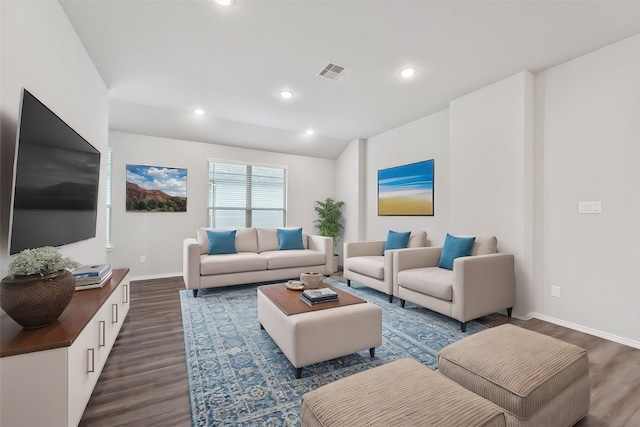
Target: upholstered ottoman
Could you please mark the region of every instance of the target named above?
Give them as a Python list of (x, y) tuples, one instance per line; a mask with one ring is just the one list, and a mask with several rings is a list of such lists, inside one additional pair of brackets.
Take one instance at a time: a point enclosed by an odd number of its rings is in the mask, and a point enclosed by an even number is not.
[(503, 409), (471, 392), (445, 377), (433, 371), (414, 360), (409, 358), (396, 361), (332, 382), (302, 396), (301, 417), (303, 427), (329, 426), (344, 427), (370, 426), (391, 427), (431, 426), (454, 427), (505, 426), (505, 417)]
[(478, 333), (445, 347), (438, 355), (438, 368), (442, 374), (505, 409), (508, 426), (552, 426), (557, 427), (572, 426), (589, 412), (590, 400), (589, 368), (586, 350), (568, 343), (509, 324), (505, 324)]

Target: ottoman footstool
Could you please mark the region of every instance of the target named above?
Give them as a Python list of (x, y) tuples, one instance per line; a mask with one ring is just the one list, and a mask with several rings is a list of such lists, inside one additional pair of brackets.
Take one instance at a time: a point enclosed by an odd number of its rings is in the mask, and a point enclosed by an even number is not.
[(442, 349), (438, 355), (438, 368), (441, 373), (473, 392), (495, 403), (505, 410), (507, 425), (517, 427), (543, 426), (564, 427), (572, 426), (588, 413), (590, 402), (589, 368), (586, 350), (571, 344), (509, 324), (505, 324), (472, 335)]
[(506, 425), (504, 410), (491, 402), (473, 393), (449, 379), (431, 370), (412, 359), (402, 359), (343, 378), (323, 386), (302, 396), (301, 417), (303, 427), (356, 427), (360, 426), (401, 427), (419, 426), (424, 427), (497, 427)]

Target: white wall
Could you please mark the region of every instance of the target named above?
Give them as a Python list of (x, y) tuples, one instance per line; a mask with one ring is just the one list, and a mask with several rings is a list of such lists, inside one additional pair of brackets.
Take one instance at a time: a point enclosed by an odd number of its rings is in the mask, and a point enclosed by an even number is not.
[[(312, 234), (317, 232), (314, 223), (316, 216), (314, 209), (315, 201), (335, 196), (336, 171), (335, 161), (323, 159), (237, 148), (212, 144), (116, 132), (109, 132), (109, 145), (113, 148), (112, 209), (112, 243), (114, 247), (108, 254), (109, 261), (116, 267), (129, 267), (133, 278), (146, 278), (182, 274), (182, 240), (187, 237), (195, 237), (196, 227), (207, 225), (207, 208), (208, 158), (286, 166), (288, 171), (288, 191), (287, 226), (302, 226), (305, 232)], [(125, 211), (125, 200), (126, 164), (135, 164), (181, 168), (187, 168), (187, 213), (146, 213)], [(138, 261), (143, 254), (146, 258), (146, 263), (142, 264)]]
[(450, 136), (449, 140), (450, 156), (449, 170), (450, 176), (449, 206), (450, 210), (449, 233), (456, 235), (495, 235), (498, 239), (498, 251), (514, 254), (516, 262), (516, 303), (513, 311), (521, 315), (528, 313), (531, 308), (533, 265), (533, 219), (531, 211), (533, 197), (532, 176), (532, 164), (533, 76), (526, 71), (466, 95), (450, 103)]
[[(26, 88), (101, 152), (106, 153), (108, 137), (108, 91), (103, 81), (58, 2), (47, 1), (27, 2), (14, 2), (0, 1), (1, 57), (0, 100), (1, 140), (2, 144), (0, 166), (0, 276), (5, 277), (10, 259), (8, 255), (8, 237), (14, 155), (21, 91), (22, 86)], [(99, 188), (100, 200), (98, 206), (97, 237), (61, 247), (60, 251), (82, 263), (104, 262), (106, 258), (105, 243), (105, 175), (101, 174)], [(106, 156), (102, 155), (102, 172), (106, 163)]]
[(365, 214), (366, 164), (366, 140), (360, 139), (351, 142), (336, 161), (336, 199), (346, 202), (343, 208), (344, 231), (337, 251), (342, 262), (343, 248), (343, 242), (361, 241), (365, 239), (365, 224), (366, 218)]
[[(366, 153), (366, 201), (365, 240), (385, 240), (389, 230), (400, 231), (426, 231), (430, 246), (441, 245), (448, 229), (449, 219), (449, 150), (448, 146), (449, 130), (448, 110), (443, 110), (368, 139)], [(377, 170), (430, 159), (434, 159), (434, 216), (377, 216)]]
[[(539, 157), (543, 159), (542, 172), (543, 198), (537, 201), (543, 208), (542, 218), (536, 225), (542, 235), (543, 279), (538, 283), (539, 303), (534, 309), (546, 319), (635, 341), (637, 347), (640, 343), (640, 271), (637, 266), (640, 259), (640, 156), (640, 34), (630, 38), (544, 71), (536, 75), (536, 144), (540, 146)], [(578, 214), (578, 201), (602, 201), (602, 214)], [(551, 286), (561, 287), (561, 298), (551, 297)]]

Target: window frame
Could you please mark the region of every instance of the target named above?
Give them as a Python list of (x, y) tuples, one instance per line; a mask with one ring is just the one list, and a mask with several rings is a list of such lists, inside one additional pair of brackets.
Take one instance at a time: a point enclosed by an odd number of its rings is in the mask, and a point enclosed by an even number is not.
[[(215, 220), (215, 210), (222, 211), (226, 210), (233, 211), (245, 211), (244, 222), (244, 228), (260, 227), (260, 225), (253, 225), (253, 213), (256, 211), (275, 211), (282, 212), (282, 227), (286, 227), (287, 222), (288, 184), (288, 167), (283, 165), (248, 162), (224, 159), (207, 158), (207, 223), (209, 228), (228, 229), (234, 229), (239, 227), (216, 227)], [(213, 183), (213, 172), (216, 164), (221, 164), (246, 167), (245, 180), (245, 207), (215, 207), (215, 194), (212, 189)], [(253, 168), (259, 168), (261, 167), (266, 168), (279, 169), (283, 170), (284, 180), (282, 187), (282, 208), (267, 208), (253, 207), (251, 202), (252, 197), (251, 190), (253, 183), (252, 179), (253, 175)]]

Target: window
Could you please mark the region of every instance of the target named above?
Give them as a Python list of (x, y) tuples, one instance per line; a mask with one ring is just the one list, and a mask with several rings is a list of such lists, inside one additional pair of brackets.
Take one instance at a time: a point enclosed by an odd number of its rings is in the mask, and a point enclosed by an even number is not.
[(208, 225), (213, 228), (232, 229), (247, 227), (283, 227), (286, 223), (286, 168), (283, 167), (209, 161), (208, 206)]
[(112, 248), (111, 239), (111, 199), (112, 177), (112, 148), (109, 148), (107, 152), (107, 163), (106, 186), (106, 244), (107, 248)]

